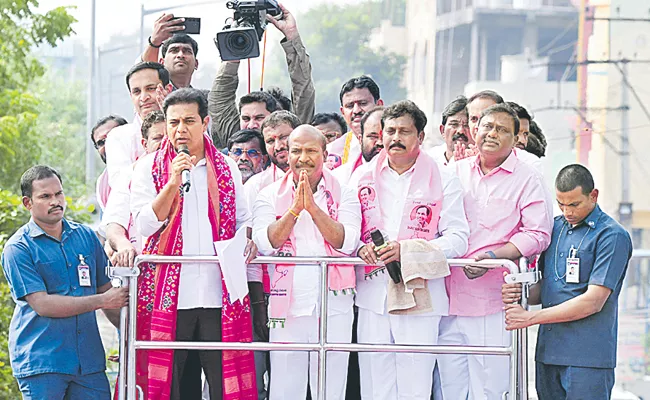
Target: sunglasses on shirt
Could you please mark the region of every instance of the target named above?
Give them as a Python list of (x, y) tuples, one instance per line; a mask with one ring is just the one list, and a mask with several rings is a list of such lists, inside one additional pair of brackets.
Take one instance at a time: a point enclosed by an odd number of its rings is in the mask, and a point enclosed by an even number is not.
[(95, 148), (97, 149), (104, 146), (106, 142), (106, 139), (101, 139), (97, 141), (96, 141), (94, 145)]
[[(249, 158), (250, 158), (254, 159), (259, 157), (262, 155), (261, 152), (255, 149), (250, 149), (246, 151), (245, 151)], [(236, 149), (231, 150), (230, 154), (234, 155), (232, 156), (240, 157), (244, 154), (244, 150), (240, 148), (236, 148)]]

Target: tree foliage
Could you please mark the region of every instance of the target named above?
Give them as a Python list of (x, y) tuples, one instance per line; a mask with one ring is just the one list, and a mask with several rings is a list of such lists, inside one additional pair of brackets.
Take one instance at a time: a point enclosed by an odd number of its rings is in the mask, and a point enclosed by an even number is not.
[[(45, 68), (30, 54), (34, 47), (43, 44), (55, 45), (73, 32), (71, 26), (75, 20), (67, 11), (65, 7), (59, 7), (43, 14), (32, 11), (38, 6), (38, 0), (0, 0), (0, 108), (0, 252), (6, 241), (18, 228), (29, 220), (29, 213), (22, 207), (20, 197), (14, 193), (18, 193), (19, 179), (24, 171), (41, 160), (43, 149), (52, 144), (44, 143), (48, 133), (39, 130), (39, 116), (43, 102), (29, 90), (35, 80), (44, 74)], [(4, 276), (0, 275), (0, 400), (9, 399), (16, 399), (21, 397), (11, 371), (7, 346), (9, 326), (14, 305), (9, 294), (9, 288), (4, 280)], [(67, 215), (75, 214), (72, 219), (88, 220), (87, 212), (73, 205)]]
[[(364, 74), (371, 75), (380, 87), (383, 100), (388, 103), (406, 98), (406, 91), (402, 84), (402, 77), (406, 59), (402, 56), (389, 52), (384, 49), (372, 49), (369, 44), (373, 30), (378, 27), (381, 19), (382, 3), (365, 1), (357, 4), (349, 5), (322, 4), (297, 17), (301, 37), (311, 59), (313, 80), (316, 88), (317, 112), (329, 112), (336, 111), (340, 108), (339, 92), (343, 83), (349, 79)], [(266, 80), (270, 84), (288, 88), (289, 84), (283, 52), (278, 50), (273, 56), (269, 76)]]

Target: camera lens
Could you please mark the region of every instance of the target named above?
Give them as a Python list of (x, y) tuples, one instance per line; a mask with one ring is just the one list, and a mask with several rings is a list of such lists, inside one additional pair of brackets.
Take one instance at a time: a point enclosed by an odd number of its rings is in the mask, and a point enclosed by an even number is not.
[(234, 54), (243, 53), (247, 53), (251, 51), (253, 43), (251, 41), (249, 36), (245, 34), (237, 32), (232, 34), (228, 39), (228, 46)]

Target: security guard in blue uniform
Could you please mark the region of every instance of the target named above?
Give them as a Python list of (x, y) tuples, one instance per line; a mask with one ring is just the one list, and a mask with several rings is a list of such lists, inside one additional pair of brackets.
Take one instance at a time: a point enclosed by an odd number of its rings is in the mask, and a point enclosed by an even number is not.
[(598, 193), (589, 170), (582, 165), (574, 164), (561, 169), (556, 179), (556, 198), (563, 215), (555, 218), (551, 244), (540, 258), (541, 281), (531, 288), (529, 304), (542, 304), (542, 310), (527, 311), (517, 304), (521, 297), (521, 284), (507, 284), (503, 286), (503, 299), (506, 304), (506, 324), (508, 330), (525, 328), (536, 324), (540, 325), (536, 351), (536, 388), (540, 400), (586, 399), (590, 400), (609, 399), (614, 382), (616, 358), (618, 315), (618, 299), (632, 251), (632, 243), (628, 232), (613, 219), (602, 211), (597, 203)]

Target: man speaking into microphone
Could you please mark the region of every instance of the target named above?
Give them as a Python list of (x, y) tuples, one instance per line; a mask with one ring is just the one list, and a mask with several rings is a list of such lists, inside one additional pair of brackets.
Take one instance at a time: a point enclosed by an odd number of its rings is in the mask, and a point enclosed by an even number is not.
[[(404, 256), (415, 241), (410, 240), (416, 231), (423, 240), (417, 242), (426, 252), (439, 259), (460, 257), (467, 251), (469, 228), (465, 217), (461, 184), (453, 172), (438, 168), (432, 157), (420, 151), (427, 119), (423, 112), (411, 101), (401, 101), (385, 109), (381, 120), (384, 150), (370, 162), (359, 168), (351, 178), (350, 185), (361, 195), (369, 191), (377, 195), (368, 197), (368, 206), (362, 209), (362, 239), (365, 244), (357, 254), (368, 264), (373, 265), (380, 261), (394, 268), (400, 261), (403, 272), (405, 267)], [(356, 303), (359, 308), (358, 342), (369, 344), (405, 344), (436, 345), (438, 338), (438, 328), (441, 316), (447, 315), (449, 303), (443, 278), (427, 279), (421, 292), (429, 300), (427, 309), (410, 312), (393, 312), (392, 281), (382, 265), (356, 269), (357, 281)], [(390, 399), (403, 398), (424, 400), (430, 398), (436, 356), (431, 354), (371, 353), (359, 353), (362, 400)], [(421, 229), (416, 217), (418, 209), (428, 209), (427, 229)], [(378, 230), (387, 237), (385, 245), (376, 247), (372, 239), (377, 236)]]
[[(213, 242), (230, 239), (240, 227), (248, 225), (251, 217), (244, 195), (240, 172), (233, 160), (221, 154), (206, 134), (208, 123), (207, 101), (200, 90), (185, 88), (174, 92), (166, 98), (163, 106), (167, 123), (167, 137), (163, 139), (160, 150), (143, 158), (135, 167), (131, 188), (131, 209), (136, 229), (148, 239), (142, 254), (215, 256)], [(230, 297), (221, 271), (228, 265), (183, 263), (179, 264), (144, 264), (138, 282), (137, 340), (252, 342), (251, 303), (248, 296), (241, 300)], [(254, 398), (256, 394), (253, 353), (249, 351), (198, 351), (200, 362), (210, 388), (210, 398)], [(143, 388), (146, 400), (163, 398), (182, 399), (188, 395), (181, 381), (188, 354), (187, 350), (153, 350), (138, 352), (137, 369), (137, 383)], [(250, 261), (258, 251), (250, 239), (244, 253)], [(261, 298), (261, 284), (256, 284), (257, 289)]]

